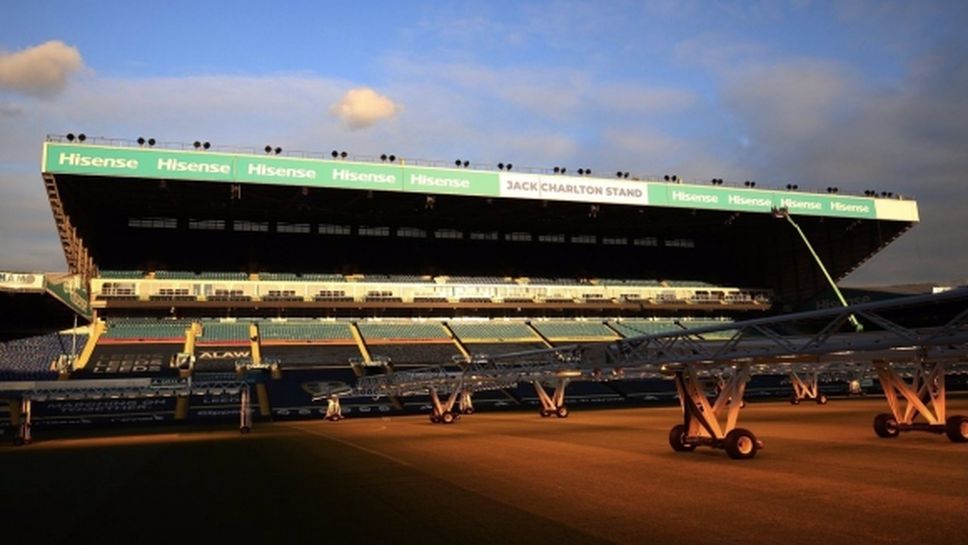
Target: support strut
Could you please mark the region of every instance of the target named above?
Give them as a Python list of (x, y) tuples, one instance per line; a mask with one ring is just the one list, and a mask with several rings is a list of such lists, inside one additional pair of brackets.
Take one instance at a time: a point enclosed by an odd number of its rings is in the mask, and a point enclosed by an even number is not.
[(251, 431), (252, 423), (252, 419), (250, 401), (250, 390), (248, 384), (244, 384), (241, 388), (240, 393), (240, 425), (239, 432), (245, 435)]
[(874, 420), (874, 431), (881, 438), (896, 438), (901, 432), (914, 431), (923, 431), (947, 435), (952, 442), (968, 442), (968, 417), (958, 415), (946, 416), (945, 366), (943, 362), (930, 362), (922, 361), (917, 364), (909, 382), (902, 377), (895, 368), (884, 362), (875, 362), (875, 367), (891, 413), (879, 413)]
[(472, 415), (475, 411), (472, 401), (472, 391), (465, 389), (461, 391), (458, 402), (459, 412), (464, 415)]
[(537, 380), (533, 382), (541, 406), (540, 415), (543, 417), (548, 417), (554, 415), (560, 418), (567, 418), (569, 411), (564, 404), (564, 397), (566, 386), (570, 380), (562, 378), (556, 381), (554, 391), (550, 396), (543, 385)]
[(463, 388), (456, 388), (445, 401), (441, 401), (436, 389), (432, 387), (429, 390), (432, 406), (432, 412), (429, 419), (433, 423), (440, 423), (449, 424), (454, 423), (459, 417), (461, 413), (453, 410), (458, 398), (461, 394)]
[(339, 397), (334, 395), (329, 397), (327, 400), (327, 408), (325, 416), (325, 419), (331, 421), (338, 421), (345, 418), (342, 414), (340, 401)]
[(16, 445), (23, 445), (30, 444), (32, 440), (31, 425), (32, 427), (32, 401), (29, 397), (25, 396), (21, 399), (20, 412), (20, 416), (17, 434), (14, 440)]
[(792, 371), (789, 376), (794, 392), (791, 398), (791, 404), (797, 405), (804, 400), (812, 400), (821, 405), (828, 404), (828, 397), (820, 392), (819, 387), (819, 372), (815, 371), (806, 372), (803, 377), (796, 371)]
[(732, 459), (752, 459), (763, 445), (750, 430), (736, 427), (749, 374), (749, 364), (740, 365), (719, 389), (712, 404), (707, 396), (695, 365), (687, 364), (684, 369), (675, 372), (675, 382), (683, 414), (683, 423), (675, 426), (670, 430), (669, 440), (671, 448), (678, 452), (690, 452), (700, 445), (724, 449)]

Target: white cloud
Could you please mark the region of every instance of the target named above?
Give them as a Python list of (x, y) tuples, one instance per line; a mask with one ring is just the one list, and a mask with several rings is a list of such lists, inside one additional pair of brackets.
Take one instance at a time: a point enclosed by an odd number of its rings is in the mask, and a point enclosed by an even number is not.
[(402, 107), (387, 97), (378, 93), (369, 87), (359, 87), (347, 91), (339, 101), (331, 107), (331, 113), (341, 119), (353, 130), (369, 127), (380, 121), (394, 117), (402, 111)]
[(80, 53), (75, 47), (69, 46), (60, 41), (49, 41), (43, 44), (11, 53), (0, 52), (0, 88), (7, 88), (27, 95), (45, 97), (53, 95), (63, 90), (70, 75), (84, 67), (84, 63)]

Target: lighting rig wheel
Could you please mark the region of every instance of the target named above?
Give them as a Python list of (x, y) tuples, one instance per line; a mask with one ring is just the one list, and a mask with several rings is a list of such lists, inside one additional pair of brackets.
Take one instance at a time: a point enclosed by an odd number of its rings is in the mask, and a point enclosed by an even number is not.
[(470, 415), (474, 414), (475, 410), (475, 409), (471, 407), (463, 409), (463, 414), (466, 415)]
[(445, 424), (451, 424), (456, 421), (456, 416), (451, 412), (446, 412), (442, 415), (441, 419), (441, 423), (442, 422)]
[(827, 404), (829, 400), (827, 396), (822, 394), (816, 398), (817, 405), (825, 405)]
[(557, 408), (555, 412), (556, 416), (560, 418), (567, 418), (569, 415), (569, 411), (566, 406), (562, 406)]
[(950, 441), (958, 443), (963, 442), (968, 442), (968, 417), (959, 415), (955, 415), (947, 418), (946, 421), (945, 432)]
[(740, 404), (740, 408), (744, 408), (747, 406), (747, 402), (745, 400), (741, 400)]
[(728, 433), (724, 440), (724, 448), (730, 458), (735, 459), (749, 459), (754, 458), (759, 448), (759, 444), (755, 436), (751, 431), (741, 428), (736, 428)]
[(432, 423), (440, 423), (441, 420), (439, 416), (435, 414), (431, 414), (429, 418)]
[(248, 426), (242, 426), (239, 431), (240, 431), (241, 434), (248, 434), (251, 430), (252, 429)]
[(876, 416), (874, 420), (874, 430), (877, 435), (882, 438), (895, 438), (899, 436), (900, 432), (898, 423), (892, 414), (882, 413)]
[(793, 405), (798, 405), (800, 404), (800, 400), (797, 396), (793, 395), (795, 396), (791, 397), (790, 402)]
[(546, 418), (552, 415), (551, 411), (545, 409), (541, 409), (539, 413), (542, 418)]
[(670, 430), (669, 437), (669, 443), (673, 450), (677, 452), (691, 452), (695, 450), (696, 446), (688, 443), (684, 440), (686, 439), (687, 427), (683, 423), (675, 426)]

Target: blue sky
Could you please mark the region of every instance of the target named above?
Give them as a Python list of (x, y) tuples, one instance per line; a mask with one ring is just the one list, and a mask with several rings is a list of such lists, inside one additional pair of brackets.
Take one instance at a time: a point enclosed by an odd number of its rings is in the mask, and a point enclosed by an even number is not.
[(675, 172), (688, 179), (756, 180), (763, 186), (840, 187), (842, 191), (889, 190), (915, 196), (921, 204), (922, 224), (848, 279), (848, 284), (954, 280), (968, 277), (968, 220), (963, 219), (968, 151), (968, 5), (960, 2), (849, 1), (832, 3), (801, 0), (789, 2), (165, 2), (21, 2), (5, 7), (0, 27), (0, 206), (0, 269), (64, 269), (64, 264), (37, 171), (40, 146), (45, 133), (85, 132), (90, 135), (190, 142), (199, 138), (221, 144), (325, 150), (336, 148), (364, 155), (385, 152), (430, 159), (466, 158), (479, 163), (513, 162), (518, 165), (585, 167), (601, 173), (624, 169), (644, 176)]

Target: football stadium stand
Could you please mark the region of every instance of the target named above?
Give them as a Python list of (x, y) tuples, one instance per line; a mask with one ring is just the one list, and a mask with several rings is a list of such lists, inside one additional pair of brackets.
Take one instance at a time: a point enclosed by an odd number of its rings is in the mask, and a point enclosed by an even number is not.
[[(102, 377), (249, 381), (260, 417), (322, 417), (315, 395), (334, 384), (351, 384), (358, 378), (436, 364), (458, 369), (482, 357), (570, 345), (598, 345), (626, 338), (765, 316), (798, 307), (829, 287), (798, 235), (774, 217), (780, 204), (792, 210), (834, 278), (841, 279), (919, 221), (915, 201), (723, 186), (564, 176), (538, 170), (529, 173), (441, 168), (412, 161), (388, 164), (279, 155), (267, 171), (264, 154), (153, 148), (117, 140), (75, 140), (53, 135), (44, 144), (43, 181), (69, 270), (65, 276), (10, 274), (0, 277), (0, 292), (14, 302), (24, 298), (20, 285), (29, 277), (34, 295), (47, 293), (91, 326), (72, 357), (65, 336), (53, 333), (0, 343), (0, 379), (43, 377), (77, 381)], [(576, 383), (568, 394), (589, 402), (670, 398), (671, 382), (643, 380), (612, 384)], [(165, 418), (201, 418), (243, 398), (237, 385), (229, 396), (193, 396), (165, 409)], [(427, 396), (409, 400), (345, 399), (346, 411), (423, 410)], [(533, 386), (521, 386), (482, 394), (481, 399), (494, 404), (537, 403)], [(299, 169), (312, 169), (312, 178), (289, 176)], [(58, 365), (68, 361), (71, 372), (58, 375)]]

